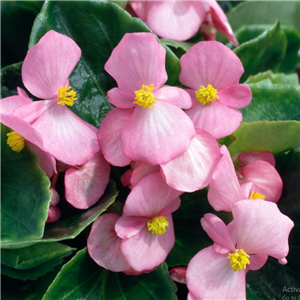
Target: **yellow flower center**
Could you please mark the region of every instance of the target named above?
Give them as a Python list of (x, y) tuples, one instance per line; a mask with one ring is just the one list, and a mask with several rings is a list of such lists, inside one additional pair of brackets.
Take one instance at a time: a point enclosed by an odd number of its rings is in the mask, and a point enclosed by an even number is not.
[(166, 233), (166, 227), (170, 226), (169, 225), (169, 224), (165, 217), (163, 216), (153, 217), (147, 224), (148, 230), (152, 232), (152, 234), (156, 234), (161, 235)]
[(259, 193), (252, 191), (250, 196), (249, 199), (263, 199), (264, 201), (265, 197), (265, 196)]
[(208, 103), (209, 102), (213, 102), (217, 99), (219, 98), (217, 94), (218, 93), (217, 89), (214, 89), (209, 83), (207, 87), (205, 87), (202, 85), (201, 85), (199, 90), (195, 91), (196, 97), (199, 103), (201, 103), (204, 105)]
[(8, 133), (7, 134), (7, 138), (8, 136), (7, 143), (12, 150), (19, 153), (25, 146), (25, 141), (24, 137), (23, 137), (16, 132), (15, 131)]
[(239, 271), (243, 269), (246, 269), (246, 265), (249, 264), (250, 264), (250, 262), (248, 258), (251, 257), (242, 249), (236, 249), (236, 252), (234, 253), (229, 253), (228, 255), (228, 259), (230, 259), (230, 261), (229, 263), (234, 271)]
[(136, 96), (135, 98), (136, 102), (135, 100), (133, 103), (145, 108), (148, 108), (148, 106), (150, 110), (152, 109), (152, 105), (156, 103), (155, 99), (157, 99), (157, 97), (153, 95), (152, 90), (153, 92), (154, 86), (154, 84), (152, 84), (148, 86), (146, 85), (142, 85), (142, 89), (139, 90), (134, 92)]
[(57, 104), (64, 105), (73, 106), (73, 104), (75, 100), (78, 100), (78, 98), (76, 98), (76, 91), (72, 90), (71, 91), (71, 86), (67, 86), (63, 87), (60, 87), (58, 91), (58, 96), (59, 102), (58, 100)]

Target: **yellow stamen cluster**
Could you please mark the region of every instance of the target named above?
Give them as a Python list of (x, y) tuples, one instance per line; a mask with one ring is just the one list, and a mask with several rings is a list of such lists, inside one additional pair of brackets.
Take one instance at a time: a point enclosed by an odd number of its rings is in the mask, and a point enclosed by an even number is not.
[(236, 252), (234, 253), (229, 253), (228, 255), (228, 259), (230, 259), (230, 261), (229, 263), (234, 271), (239, 271), (243, 269), (246, 269), (246, 265), (249, 264), (250, 264), (250, 262), (248, 258), (251, 257), (242, 249), (236, 249)]
[(78, 100), (78, 98), (76, 98), (76, 91), (72, 90), (71, 91), (71, 86), (67, 86), (63, 87), (60, 87), (58, 91), (58, 96), (59, 102), (58, 100), (57, 104), (64, 105), (73, 106), (73, 104), (75, 100)]
[(135, 101), (133, 103), (145, 108), (148, 108), (148, 106), (150, 110), (152, 109), (152, 105), (156, 103), (155, 99), (157, 99), (157, 97), (153, 95), (152, 90), (153, 92), (154, 86), (154, 84), (152, 84), (148, 86), (146, 85), (142, 85), (142, 89), (135, 91), (135, 96), (136, 94)]
[(250, 196), (249, 199), (263, 199), (264, 201), (265, 197), (265, 196), (259, 193), (252, 191)]
[(210, 102), (214, 102), (215, 100), (219, 98), (217, 94), (218, 93), (217, 89), (214, 89), (209, 83), (207, 87), (201, 85), (199, 90), (195, 91), (196, 97), (199, 103), (201, 103), (204, 105)]
[(161, 235), (166, 233), (166, 227), (170, 226), (169, 225), (169, 224), (165, 217), (163, 216), (153, 217), (147, 224), (148, 230), (152, 232), (152, 234), (156, 234)]
[(7, 138), (7, 143), (12, 150), (19, 153), (25, 146), (25, 139), (20, 135), (17, 132), (13, 131), (14, 132), (7, 133), (8, 140)]

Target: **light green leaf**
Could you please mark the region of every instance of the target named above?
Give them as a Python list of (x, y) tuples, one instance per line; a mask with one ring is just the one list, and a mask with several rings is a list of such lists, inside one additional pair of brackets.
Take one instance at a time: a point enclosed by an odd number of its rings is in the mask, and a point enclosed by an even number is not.
[(269, 79), (273, 84), (278, 84), (295, 85), (299, 86), (298, 76), (296, 73), (292, 74), (277, 73), (273, 73), (271, 70), (264, 72), (251, 76), (247, 79), (245, 83), (248, 84), (252, 83), (256, 83), (265, 79)]

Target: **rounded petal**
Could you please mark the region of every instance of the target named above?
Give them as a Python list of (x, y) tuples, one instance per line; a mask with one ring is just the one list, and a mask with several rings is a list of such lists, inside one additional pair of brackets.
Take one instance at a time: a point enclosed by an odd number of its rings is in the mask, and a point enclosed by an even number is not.
[(148, 2), (144, 1), (130, 1), (131, 8), (132, 8), (135, 13), (141, 20), (146, 21), (147, 15), (147, 6)]
[(137, 217), (131, 216), (125, 217), (121, 216), (117, 221), (115, 225), (115, 230), (117, 234), (120, 238), (125, 239), (130, 238), (139, 233), (146, 225), (149, 220), (149, 218), (141, 217)]
[(66, 164), (71, 165), (80, 165), (85, 163), (95, 155), (100, 149), (97, 137), (97, 129), (93, 126), (81, 119), (65, 106), (55, 104), (48, 109), (31, 124), (43, 137), (45, 150), (51, 154), (57, 159)]
[(240, 85), (234, 85), (228, 86), (218, 92), (218, 97), (219, 95), (218, 101), (227, 106), (233, 108), (240, 109), (238, 108), (243, 108), (249, 105), (251, 101), (252, 95), (251, 89), (246, 85), (242, 84), (238, 84)]
[(58, 221), (59, 220), (61, 216), (61, 212), (59, 208), (55, 206), (50, 206), (48, 212), (48, 217), (46, 221), (46, 223), (54, 223)]
[(141, 179), (147, 175), (149, 174), (158, 172), (160, 169), (161, 168), (157, 165), (154, 166), (146, 163), (145, 162), (141, 162), (133, 171), (130, 180), (130, 184), (131, 182), (130, 188), (132, 189), (139, 181)]
[(123, 216), (137, 216), (151, 218), (155, 217), (160, 215), (163, 209), (166, 207), (179, 196), (181, 192), (175, 190), (168, 186), (163, 180), (160, 173), (153, 173), (146, 176), (139, 181), (132, 190), (128, 196), (123, 209)]
[(12, 97), (8, 97), (1, 99), (0, 104), (0, 110), (2, 114), (9, 114), (13, 113), (14, 110), (22, 106), (32, 103), (32, 101), (30, 98), (22, 96), (10, 96)]
[(185, 267), (176, 267), (170, 270), (170, 276), (173, 280), (173, 281), (181, 283), (186, 284), (186, 272), (187, 268)]
[(212, 103), (209, 103), (205, 105), (199, 104), (186, 111), (187, 115), (190, 117), (193, 122), (195, 127), (206, 131), (217, 139), (227, 136), (234, 132), (239, 126), (242, 120), (242, 114), (238, 110), (228, 107), (216, 100)]
[(132, 237), (128, 239), (123, 239), (121, 242), (121, 249), (124, 256), (132, 268), (139, 272), (144, 271), (149, 271), (154, 269), (164, 261), (171, 250), (175, 242), (175, 237), (174, 233), (172, 217), (171, 215), (167, 215), (166, 218), (170, 226), (166, 228), (166, 233), (161, 235), (152, 234), (146, 226), (138, 233)]
[(122, 147), (122, 141), (120, 136), (122, 128), (126, 125), (130, 118), (134, 110), (129, 110), (114, 108), (109, 112), (103, 120), (100, 127), (98, 134), (98, 138), (102, 152), (105, 158), (110, 164), (121, 167), (128, 165), (130, 163), (130, 159), (123, 154)]
[(215, 169), (213, 173), (212, 178), (209, 185), (208, 198), (209, 204), (217, 211), (223, 210), (226, 211), (231, 211), (231, 205), (236, 202), (243, 199), (248, 198), (243, 193), (237, 178), (232, 160), (227, 148), (223, 145), (220, 149), (221, 154), (223, 155)]
[(195, 255), (189, 263), (186, 275), (188, 289), (195, 299), (224, 299), (224, 294), (229, 299), (246, 299), (245, 284), (245, 270), (235, 272), (231, 267), (227, 255), (217, 254), (211, 246), (202, 250)]
[(249, 262), (250, 260), (250, 264), (246, 266), (251, 270), (258, 270), (263, 267), (266, 262), (267, 262), (268, 256), (266, 255), (250, 255)]
[(86, 163), (76, 168), (70, 168), (65, 172), (65, 176), (64, 180), (65, 184), (65, 196), (67, 201), (73, 206), (80, 209), (85, 209), (90, 207), (96, 203), (103, 194), (108, 183), (110, 174), (110, 167), (109, 163), (105, 160), (100, 150), (95, 156)]
[(57, 96), (58, 90), (61, 87), (65, 86), (71, 73), (79, 60), (81, 55), (81, 50), (72, 39), (52, 30), (46, 33), (39, 41), (38, 43), (29, 50), (24, 60), (22, 68), (22, 77), (25, 87), (35, 96), (41, 99), (52, 99)]
[(155, 93), (155, 95), (160, 101), (164, 101), (183, 109), (188, 109), (190, 108), (192, 104), (191, 99), (188, 93), (184, 90), (180, 88), (167, 86), (164, 86)]
[(118, 84), (118, 88), (126, 92), (132, 93), (141, 89), (143, 85), (149, 85), (154, 84), (155, 91), (161, 87), (167, 80), (167, 74), (165, 68), (165, 61), (166, 51), (162, 45), (157, 40), (155, 36), (151, 33), (126, 33), (112, 53), (105, 65), (105, 70), (115, 79)]
[(269, 201), (276, 202), (280, 199), (282, 192), (283, 187), (283, 183), (281, 178), (277, 171), (272, 165), (265, 161), (254, 161), (239, 169), (240, 175), (241, 173), (242, 178), (239, 178), (240, 183), (252, 183), (252, 191), (259, 193), (265, 196), (265, 200)]
[(244, 165), (246, 165), (252, 162), (257, 160), (261, 160), (265, 161), (269, 163), (274, 167), (276, 162), (274, 156), (271, 152), (267, 151), (254, 151), (252, 152), (245, 152), (241, 153), (238, 157), (238, 160)]
[(102, 215), (93, 223), (91, 231), (89, 236), (87, 240), (87, 247), (89, 254), (94, 261), (99, 265), (104, 268), (109, 270), (115, 272), (127, 271), (131, 269), (129, 265), (123, 255), (121, 251), (120, 246), (121, 239), (117, 235), (114, 229), (115, 224), (119, 217), (118, 215), (109, 213)]
[(167, 184), (175, 189), (186, 192), (192, 192), (203, 188), (209, 184), (213, 172), (220, 158), (220, 150), (217, 141), (209, 134), (201, 130), (196, 130), (197, 134), (192, 140), (190, 146), (187, 151), (165, 164), (161, 164), (161, 169)]
[[(163, 101), (157, 101), (156, 105), (153, 105), (152, 110), (141, 107), (136, 107), (129, 121), (124, 127), (121, 132), (121, 136), (124, 154), (132, 160), (137, 161), (143, 161), (153, 165), (164, 164), (187, 150), (191, 141), (195, 134), (193, 123), (182, 110), (175, 106)], [(180, 130), (176, 130), (176, 128), (180, 128)]]
[(201, 2), (189, 1), (149, 1), (147, 5), (147, 17), (145, 21), (148, 26), (158, 35), (161, 37), (181, 41), (187, 40), (196, 34), (205, 17), (205, 10)]
[(124, 109), (128, 108), (132, 108), (136, 105), (133, 103), (135, 100), (135, 95), (132, 91), (132, 93), (126, 92), (118, 88), (113, 88), (107, 92), (108, 99), (110, 103), (119, 108), (123, 108)]
[(232, 209), (233, 217), (237, 234), (237, 248), (242, 249), (249, 254), (259, 254), (271, 256), (280, 259), (285, 258), (287, 255), (289, 250), (288, 239), (289, 234), (294, 225), (291, 219), (281, 213), (275, 203), (262, 200), (243, 200), (233, 204)]
[(235, 85), (239, 84), (239, 80), (244, 71), (243, 65), (234, 52), (220, 42), (212, 41), (204, 41), (198, 43), (191, 47), (189, 51), (180, 57), (181, 71), (179, 78), (181, 83), (195, 90), (199, 89), (201, 85), (207, 86), (209, 84), (219, 91), (230, 85)]

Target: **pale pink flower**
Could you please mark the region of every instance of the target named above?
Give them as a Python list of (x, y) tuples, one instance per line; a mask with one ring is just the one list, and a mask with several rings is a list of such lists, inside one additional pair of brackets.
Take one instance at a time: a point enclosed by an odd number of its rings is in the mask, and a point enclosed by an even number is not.
[(221, 154), (223, 155), (214, 171), (209, 185), (208, 196), (208, 201), (216, 211), (224, 210), (225, 211), (231, 211), (232, 204), (241, 200), (248, 199), (265, 199), (266, 201), (277, 202), (280, 198), (283, 186), (281, 178), (275, 168), (270, 164), (265, 161), (258, 160), (250, 163), (242, 168), (238, 178), (230, 155), (227, 148), (223, 145), (220, 149)]
[(234, 132), (238, 127), (242, 120), (242, 114), (237, 110), (246, 106), (250, 103), (252, 95), (249, 87), (243, 84), (239, 84), (239, 80), (244, 71), (241, 61), (234, 52), (221, 43), (214, 41), (200, 42), (192, 46), (190, 50), (180, 58), (181, 70), (179, 78), (181, 83), (192, 89), (188, 91), (193, 101), (193, 105), (191, 109), (186, 110), (186, 112), (193, 122), (196, 128), (202, 129), (208, 132), (216, 138), (224, 137)]
[(45, 149), (57, 159), (67, 164), (74, 165), (83, 164), (95, 155), (99, 150), (99, 144), (97, 140), (97, 129), (81, 119), (65, 106), (72, 106), (74, 101), (77, 100), (75, 91), (71, 90), (68, 79), (70, 75), (81, 56), (81, 51), (74, 41), (68, 37), (51, 30), (44, 35), (37, 44), (29, 50), (22, 66), (22, 75), (23, 83), (30, 93), (45, 101), (36, 101), (21, 107), (13, 112), (14, 115), (30, 123), (43, 137)]
[[(151, 32), (126, 34), (112, 53), (105, 66), (105, 70), (116, 80), (118, 87), (108, 91), (108, 98), (111, 103), (123, 111), (125, 117), (120, 120), (113, 120), (113, 113), (109, 116), (110, 120), (100, 126), (99, 139), (105, 157), (111, 162), (108, 156), (112, 157), (117, 156), (122, 163), (126, 163), (126, 157), (134, 161), (143, 161), (153, 165), (164, 163), (183, 153), (189, 146), (191, 140), (195, 134), (193, 123), (182, 110), (191, 107), (191, 100), (187, 92), (179, 88), (165, 86), (161, 88), (168, 78), (165, 68), (166, 51)], [(111, 149), (111, 154), (107, 154), (109, 148), (105, 143), (112, 144), (100, 135), (108, 136), (107, 131), (115, 133), (116, 137), (112, 138), (122, 142), (121, 148), (125, 157), (119, 157), (120, 142)]]
[(175, 267), (170, 270), (170, 277), (176, 282), (177, 282), (181, 283), (186, 284), (186, 273), (187, 267)]
[(122, 216), (117, 221), (115, 227), (117, 234), (121, 239), (120, 248), (126, 260), (132, 268), (138, 272), (148, 272), (154, 269), (165, 260), (172, 248), (175, 242), (173, 223), (171, 213), (178, 209), (180, 202), (179, 196), (181, 193), (171, 188), (165, 184), (159, 173), (153, 173), (146, 176), (139, 181), (131, 191), (125, 203)]
[(236, 202), (232, 207), (233, 221), (226, 226), (223, 221), (213, 214), (207, 214), (200, 220), (203, 228), (214, 242), (213, 246), (204, 249), (197, 253), (189, 263), (186, 274), (187, 284), (190, 294), (190, 299), (223, 299), (225, 294), (229, 299), (246, 299), (245, 288), (245, 275), (248, 270), (259, 270), (266, 262), (269, 255), (277, 259), (283, 264), (287, 263), (286, 258), (289, 250), (288, 241), (289, 234), (294, 224), (289, 218), (281, 213), (275, 203), (259, 200), (255, 201), (247, 200)]

